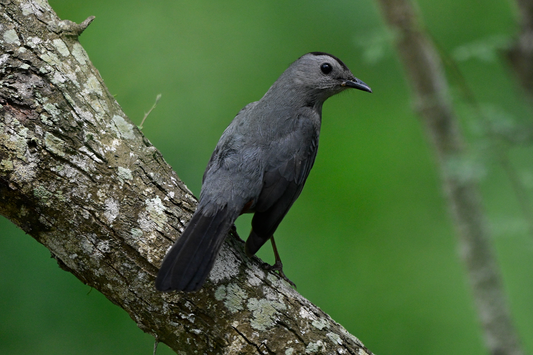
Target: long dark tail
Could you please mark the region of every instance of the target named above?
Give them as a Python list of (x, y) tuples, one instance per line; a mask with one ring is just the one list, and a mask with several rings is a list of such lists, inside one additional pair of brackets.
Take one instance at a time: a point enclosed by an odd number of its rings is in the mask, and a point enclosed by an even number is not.
[(197, 290), (201, 288), (213, 266), (215, 260), (221, 247), (226, 235), (239, 214), (231, 213), (226, 207), (212, 216), (206, 216), (201, 209), (197, 210), (183, 233), (169, 251), (165, 257), (158, 273), (155, 285), (157, 290), (162, 291), (170, 291), (175, 290), (188, 292)]

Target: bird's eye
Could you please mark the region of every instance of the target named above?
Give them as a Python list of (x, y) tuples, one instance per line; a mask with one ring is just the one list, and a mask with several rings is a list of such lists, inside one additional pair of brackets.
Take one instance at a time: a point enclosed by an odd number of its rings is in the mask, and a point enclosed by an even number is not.
[(323, 63), (320, 67), (321, 71), (325, 74), (329, 74), (332, 70), (333, 69), (331, 65), (332, 64), (327, 63)]

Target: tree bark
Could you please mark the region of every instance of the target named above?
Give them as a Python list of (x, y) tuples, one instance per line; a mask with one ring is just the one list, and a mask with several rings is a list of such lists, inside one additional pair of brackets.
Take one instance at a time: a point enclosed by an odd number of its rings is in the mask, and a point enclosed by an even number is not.
[(155, 291), (154, 279), (165, 252), (183, 230), (196, 206), (196, 200), (156, 149), (129, 120), (108, 90), (77, 39), (93, 18), (79, 25), (68, 21), (61, 21), (44, 0), (0, 0), (0, 189), (0, 213), (48, 248), (63, 269), (73, 273), (78, 279), (103, 293), (109, 300), (126, 310), (139, 327), (179, 353), (232, 354), (298, 354), (307, 353), (372, 354), (360, 341), (290, 287), (275, 274), (262, 271), (258, 258), (250, 259), (244, 255), (242, 241), (231, 232), (203, 289), (195, 293), (160, 293)]
[(522, 355), (523, 351), (518, 340), (518, 336), (512, 322), (506, 299), (502, 281), (490, 241), (490, 235), (476, 180), (467, 166), (465, 141), (460, 129), (458, 121), (448, 94), (448, 86), (439, 56), (432, 42), (421, 27), (416, 10), (409, 0), (379, 0), (383, 16), (395, 35), (397, 52), (405, 70), (407, 80), (411, 87), (416, 109), (421, 117), (435, 152), (441, 172), (443, 186), (457, 231), (461, 256), (466, 269), (489, 352), (494, 355)]

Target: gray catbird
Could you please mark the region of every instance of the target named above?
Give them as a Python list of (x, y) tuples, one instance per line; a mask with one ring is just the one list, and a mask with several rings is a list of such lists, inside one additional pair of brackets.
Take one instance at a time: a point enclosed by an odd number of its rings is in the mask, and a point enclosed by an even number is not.
[(275, 267), (283, 277), (282, 265), (273, 240), (273, 234), (288, 211), (301, 192), (317, 154), (321, 121), (322, 106), (326, 99), (348, 88), (372, 92), (369, 86), (354, 76), (343, 62), (335, 56), (321, 52), (313, 52), (304, 55), (290, 65), (259, 101), (248, 104), (237, 115), (223, 133), (210, 159), (204, 174), (198, 207), (186, 229), (166, 255), (156, 279), (156, 288), (161, 291), (195, 291), (201, 288), (211, 269), (227, 233), (239, 215), (245, 213), (255, 213), (252, 220), (252, 230), (245, 245), (247, 255), (254, 255), (266, 241), (271, 239), (276, 259)]

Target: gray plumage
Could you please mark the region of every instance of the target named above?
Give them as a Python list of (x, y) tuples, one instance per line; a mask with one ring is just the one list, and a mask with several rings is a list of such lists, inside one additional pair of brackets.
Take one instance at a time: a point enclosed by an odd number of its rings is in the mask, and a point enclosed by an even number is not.
[(331, 55), (320, 52), (312, 52), (301, 57), (290, 65), (260, 100), (249, 104), (240, 111), (221, 136), (204, 173), (199, 205), (188, 226), (165, 257), (156, 280), (156, 288), (161, 291), (179, 290), (184, 291), (196, 291), (203, 285), (212, 267), (226, 235), (238, 216), (243, 213), (255, 213), (252, 222), (252, 230), (245, 246), (248, 255), (253, 255), (274, 233), (279, 224), (301, 192), (315, 159), (318, 147), (321, 119), (322, 105), (326, 99), (348, 88), (354, 88), (370, 92), (370, 88), (354, 76), (342, 61)]

